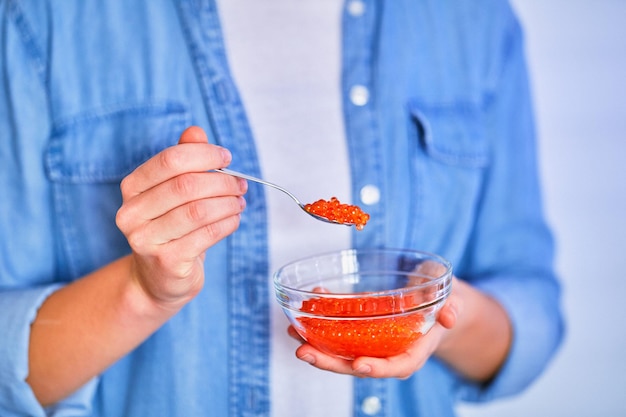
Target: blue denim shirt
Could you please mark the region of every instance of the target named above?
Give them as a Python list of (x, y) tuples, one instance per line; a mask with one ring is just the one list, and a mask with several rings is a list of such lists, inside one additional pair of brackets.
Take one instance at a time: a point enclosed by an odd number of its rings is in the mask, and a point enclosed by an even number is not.
[[(130, 354), (67, 399), (44, 411), (27, 384), (29, 326), (43, 300), (55, 289), (129, 252), (128, 244), (115, 226), (115, 214), (121, 203), (119, 181), (150, 156), (175, 143), (183, 129), (193, 123), (204, 128), (213, 142), (229, 148), (234, 153), (232, 168), (262, 176), (246, 116), (228, 68), (216, 7), (212, 0), (163, 0), (55, 2), (0, 0), (0, 186), (0, 414), (4, 416), (269, 416), (269, 313), (266, 212), (263, 190), (251, 183), (239, 231), (206, 252), (207, 284), (197, 298)], [(353, 234), (354, 247), (407, 247), (439, 253), (452, 261), (456, 274), (499, 300), (511, 317), (515, 334), (510, 354), (500, 373), (487, 385), (467, 382), (434, 358), (408, 380), (354, 379), (354, 416), (453, 416), (456, 401), (482, 401), (519, 392), (540, 374), (561, 341), (560, 289), (553, 270), (554, 243), (542, 211), (532, 110), (520, 26), (506, 1), (442, 2), (438, 0), (359, 0), (364, 7), (346, 7), (343, 17), (343, 107), (355, 197), (367, 185), (380, 189), (381, 200), (368, 208), (372, 218), (364, 230)]]

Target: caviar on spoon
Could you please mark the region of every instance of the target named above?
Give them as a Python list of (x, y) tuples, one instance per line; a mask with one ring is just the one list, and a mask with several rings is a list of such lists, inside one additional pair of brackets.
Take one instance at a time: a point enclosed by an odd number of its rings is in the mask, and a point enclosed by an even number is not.
[(333, 197), (328, 201), (322, 199), (310, 204), (304, 204), (300, 202), (296, 196), (284, 188), (273, 183), (235, 171), (224, 168), (219, 169), (215, 169), (215, 171), (249, 180), (265, 185), (269, 186), (285, 193), (308, 214), (318, 220), (330, 223), (339, 224), (350, 226), (354, 225), (357, 230), (362, 230), (369, 219), (369, 214), (363, 212), (358, 206), (345, 204), (341, 203), (337, 198)]

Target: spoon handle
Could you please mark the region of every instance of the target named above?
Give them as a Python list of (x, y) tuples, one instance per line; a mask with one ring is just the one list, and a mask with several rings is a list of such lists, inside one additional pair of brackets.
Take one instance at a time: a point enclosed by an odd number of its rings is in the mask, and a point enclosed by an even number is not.
[(293, 199), (297, 204), (303, 207), (303, 204), (290, 192), (284, 188), (273, 183), (242, 173), (228, 169), (224, 168), (216, 169), (214, 171), (245, 179), (269, 186), (283, 192)]

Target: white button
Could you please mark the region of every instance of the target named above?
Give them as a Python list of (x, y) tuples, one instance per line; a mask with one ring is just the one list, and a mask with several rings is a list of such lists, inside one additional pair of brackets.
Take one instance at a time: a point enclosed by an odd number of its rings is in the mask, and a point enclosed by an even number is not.
[(370, 396), (365, 398), (362, 403), (361, 408), (363, 412), (367, 415), (373, 415), (377, 414), (381, 410), (382, 406), (381, 402), (379, 398), (374, 396)]
[(359, 0), (353, 0), (349, 2), (348, 6), (348, 10), (349, 14), (355, 17), (358, 17), (363, 15), (365, 10), (365, 5), (363, 1)]
[(356, 85), (351, 88), (350, 93), (350, 98), (352, 103), (357, 106), (362, 106), (368, 103), (369, 97), (369, 90), (365, 86), (361, 85)]
[(361, 188), (360, 193), (360, 198), (363, 204), (370, 205), (374, 205), (380, 201), (380, 191), (378, 187), (370, 184), (365, 186)]

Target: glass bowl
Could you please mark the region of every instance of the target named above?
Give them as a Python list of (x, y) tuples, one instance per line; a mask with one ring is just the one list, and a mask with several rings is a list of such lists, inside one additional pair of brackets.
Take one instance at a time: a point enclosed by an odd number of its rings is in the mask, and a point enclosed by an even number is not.
[(313, 256), (292, 262), (280, 268), (274, 275), (274, 283), (276, 298), (290, 322), (301, 337), (317, 349), (331, 355), (350, 360), (360, 356), (385, 357), (396, 355), (405, 351), (434, 325), (438, 313), (450, 293), (452, 278), (452, 266), (447, 260), (437, 255), (420, 251), (401, 249), (350, 249)]

